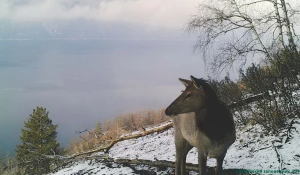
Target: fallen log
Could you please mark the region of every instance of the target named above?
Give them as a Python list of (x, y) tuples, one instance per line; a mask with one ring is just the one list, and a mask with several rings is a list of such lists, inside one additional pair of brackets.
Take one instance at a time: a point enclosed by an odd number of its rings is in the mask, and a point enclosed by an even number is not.
[(85, 152), (73, 155), (67, 158), (72, 159), (79, 156), (90, 154), (98, 152), (103, 151), (106, 153), (108, 153), (111, 148), (117, 143), (121, 141), (128, 140), (128, 139), (132, 139), (145, 136), (156, 132), (161, 132), (169, 129), (174, 126), (172, 122), (163, 126), (149, 130), (147, 130), (141, 133), (127, 136), (122, 137), (112, 141), (108, 146), (97, 148), (97, 149)]

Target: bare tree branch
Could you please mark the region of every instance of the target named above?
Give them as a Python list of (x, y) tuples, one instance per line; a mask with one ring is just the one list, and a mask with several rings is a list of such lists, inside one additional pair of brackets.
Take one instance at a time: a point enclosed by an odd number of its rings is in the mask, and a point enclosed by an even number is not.
[(89, 132), (87, 133), (92, 134), (92, 132), (91, 132), (87, 129), (86, 129), (82, 131), (75, 131), (75, 133), (79, 133), (80, 134), (85, 132)]
[[(216, 5), (213, 3), (199, 5), (199, 14), (193, 16), (188, 23), (186, 30), (191, 33), (198, 33), (198, 38), (194, 49), (202, 51), (205, 62), (210, 58), (213, 58), (211, 66), (219, 69), (223, 69), (227, 66), (229, 66), (238, 61), (246, 62), (249, 53), (255, 54), (258, 52), (263, 54), (270, 62), (271, 58), (271, 54), (275, 48), (285, 48), (284, 38), (288, 38), (290, 47), (297, 49), (292, 37), (297, 36), (294, 31), (292, 33), (293, 26), (289, 20), (290, 16), (288, 16), (289, 12), (286, 7), (287, 3), (283, 0), (277, 1), (279, 0), (264, 0), (248, 1), (226, 0), (221, 0), (222, 5)], [(261, 5), (268, 5), (274, 8), (265, 12), (254, 12), (253, 14), (249, 13), (250, 9)], [(290, 8), (291, 14), (297, 13), (298, 11)], [(283, 28), (283, 26), (286, 26), (286, 34)], [(208, 51), (212, 49), (214, 50), (212, 54)], [(221, 40), (224, 44), (218, 44)], [(276, 47), (276, 43), (280, 45), (280, 47)], [(269, 36), (273, 36), (271, 41)], [(215, 44), (217, 40), (218, 45)]]

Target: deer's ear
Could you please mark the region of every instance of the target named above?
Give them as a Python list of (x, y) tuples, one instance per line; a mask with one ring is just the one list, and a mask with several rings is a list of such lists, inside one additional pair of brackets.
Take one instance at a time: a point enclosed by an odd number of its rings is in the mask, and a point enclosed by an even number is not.
[(180, 78), (179, 77), (179, 81), (183, 83), (186, 88), (190, 83), (191, 85), (192, 81)]
[(190, 77), (192, 81), (194, 86), (198, 89), (199, 89), (202, 87), (197, 83), (198, 81), (199, 80), (191, 75)]

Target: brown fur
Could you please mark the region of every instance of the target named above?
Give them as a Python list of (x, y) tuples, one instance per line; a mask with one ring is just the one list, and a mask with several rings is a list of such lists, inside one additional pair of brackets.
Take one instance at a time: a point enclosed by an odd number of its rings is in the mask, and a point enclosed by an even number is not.
[(216, 175), (222, 174), (222, 168), (223, 160), (229, 147), (236, 139), (234, 121), (231, 113), (228, 107), (221, 101), (219, 99), (208, 83), (202, 79), (197, 79), (191, 76), (192, 81), (188, 80), (180, 79), (186, 87), (185, 91), (166, 109), (165, 113), (170, 116), (175, 116), (173, 119), (175, 134), (176, 157), (175, 172), (176, 175), (184, 175), (185, 173), (186, 156), (192, 147), (198, 147), (198, 162), (200, 175), (205, 174), (207, 156), (209, 156), (217, 159)]

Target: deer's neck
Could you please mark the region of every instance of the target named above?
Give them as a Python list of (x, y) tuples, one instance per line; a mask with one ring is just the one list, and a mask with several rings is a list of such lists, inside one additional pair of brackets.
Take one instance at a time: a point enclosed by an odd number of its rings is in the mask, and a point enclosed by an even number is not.
[[(218, 140), (230, 129), (226, 127), (228, 127), (229, 114), (225, 106), (219, 101), (218, 103), (212, 105), (195, 112), (195, 114), (197, 125), (200, 131), (201, 131), (207, 136), (213, 140)], [(225, 125), (226, 125), (228, 126), (224, 126)]]

